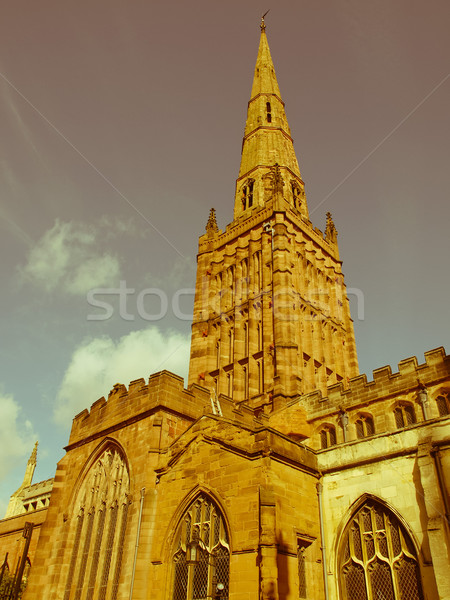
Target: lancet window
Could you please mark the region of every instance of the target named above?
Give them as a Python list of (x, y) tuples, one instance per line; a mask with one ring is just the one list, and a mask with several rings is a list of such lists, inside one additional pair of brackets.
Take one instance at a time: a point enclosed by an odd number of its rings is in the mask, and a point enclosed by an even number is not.
[(218, 585), (222, 583), (221, 600), (227, 600), (229, 596), (229, 573), (230, 551), (228, 535), (223, 517), (217, 505), (205, 494), (201, 494), (191, 504), (182, 517), (175, 539), (172, 600), (204, 600), (214, 598)]
[(253, 255), (253, 268), (254, 274), (253, 272), (254, 278), (253, 276), (254, 285), (253, 294), (259, 294), (261, 290), (262, 285), (261, 276), (261, 255), (260, 250)]
[(117, 448), (110, 446), (99, 457), (86, 476), (78, 494), (76, 503), (77, 511), (71, 522), (69, 536), (73, 542), (63, 600), (77, 600), (81, 598), (88, 600), (117, 600), (124, 539), (127, 521), (129, 486), (129, 478), (128, 469), (121, 453)]
[(293, 204), (295, 208), (299, 208), (300, 206), (300, 189), (295, 181), (291, 182), (291, 190), (292, 194)]
[(310, 545), (312, 541), (300, 539), (297, 542), (297, 560), (298, 580), (299, 586), (298, 591), (298, 595), (300, 599), (304, 599), (308, 598), (307, 577), (307, 552)]
[(249, 179), (242, 189), (242, 202), (243, 210), (253, 207), (254, 179)]
[(339, 572), (343, 600), (423, 600), (423, 594), (417, 555), (410, 536), (393, 513), (376, 501), (368, 501), (353, 516), (344, 531)]
[(242, 270), (241, 289), (241, 298), (243, 301), (246, 297), (248, 293), (248, 264), (247, 259), (243, 259), (241, 265)]

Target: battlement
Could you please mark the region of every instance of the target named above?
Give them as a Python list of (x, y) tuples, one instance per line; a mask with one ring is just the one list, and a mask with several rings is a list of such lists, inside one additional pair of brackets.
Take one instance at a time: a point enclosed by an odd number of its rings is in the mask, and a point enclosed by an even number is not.
[(86, 409), (76, 415), (73, 421), (68, 447), (93, 436), (106, 435), (113, 430), (118, 429), (131, 422), (141, 420), (161, 411), (179, 416), (188, 425), (204, 415), (219, 410), (222, 415), (229, 419), (243, 419), (249, 422), (255, 418), (252, 410), (242, 405), (238, 410), (231, 399), (221, 394), (215, 409), (211, 400), (211, 391), (194, 383), (185, 390), (183, 378), (166, 370), (150, 375), (148, 383), (142, 378), (130, 382), (127, 388), (124, 384), (116, 383), (108, 395), (108, 400), (103, 397), (97, 400), (91, 405), (90, 410)]
[(162, 409), (179, 415), (189, 422), (193, 422), (203, 414), (205, 405), (210, 404), (210, 391), (195, 385), (191, 386), (188, 390), (184, 388), (184, 379), (168, 371), (161, 371), (150, 376), (147, 384), (143, 378), (129, 382), (128, 389), (124, 384), (116, 383), (108, 395), (108, 400), (103, 397), (97, 400), (91, 405), (90, 410), (85, 409), (74, 417), (69, 442), (69, 446), (93, 435), (123, 426), (125, 423), (143, 418)]
[(407, 358), (399, 362), (397, 372), (393, 373), (389, 365), (373, 370), (373, 381), (368, 381), (366, 375), (362, 374), (351, 379), (347, 388), (341, 382), (328, 387), (326, 397), (319, 390), (301, 397), (301, 403), (305, 407), (309, 421), (318, 418), (324, 414), (334, 410), (351, 408), (407, 393), (412, 390), (436, 385), (450, 377), (450, 356), (446, 354), (443, 346), (424, 353), (425, 363), (419, 364), (416, 356)]

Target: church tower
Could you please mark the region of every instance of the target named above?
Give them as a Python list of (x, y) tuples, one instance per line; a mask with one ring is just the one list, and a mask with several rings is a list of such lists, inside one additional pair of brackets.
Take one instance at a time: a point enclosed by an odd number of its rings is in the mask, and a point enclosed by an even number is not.
[(200, 236), (190, 358), (189, 384), (195, 383), (230, 397), (237, 403), (245, 402), (254, 408), (277, 409), (296, 396), (318, 389), (325, 393), (327, 386), (340, 382), (346, 386), (349, 379), (359, 374), (353, 328), (337, 244), (337, 232), (329, 212), (324, 235), (309, 219), (304, 183), (301, 176), (270, 52), (263, 19), (260, 42), (244, 134), (240, 169), (236, 184), (233, 220), (224, 231), (218, 229), (214, 208), (210, 213), (205, 235)]

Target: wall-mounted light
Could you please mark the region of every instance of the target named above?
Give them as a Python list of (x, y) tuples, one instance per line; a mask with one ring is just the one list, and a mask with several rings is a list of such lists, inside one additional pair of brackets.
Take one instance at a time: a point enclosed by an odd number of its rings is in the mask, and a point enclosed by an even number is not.
[(212, 580), (213, 590), (213, 599), (216, 600), (220, 600), (225, 589), (225, 585), (221, 582), (217, 582), (217, 577), (218, 576), (214, 575)]
[(186, 545), (186, 561), (187, 565), (193, 565), (195, 566), (199, 564), (200, 560), (200, 552), (199, 533), (196, 527), (193, 532), (192, 538), (190, 542)]

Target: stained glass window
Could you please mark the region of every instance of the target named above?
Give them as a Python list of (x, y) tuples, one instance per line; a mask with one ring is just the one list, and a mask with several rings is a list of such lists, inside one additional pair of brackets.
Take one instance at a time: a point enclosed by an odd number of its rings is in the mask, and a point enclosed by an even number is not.
[(128, 469), (121, 453), (116, 447), (109, 446), (99, 457), (88, 472), (79, 490), (76, 501), (78, 509), (69, 526), (69, 539), (73, 539), (63, 600), (77, 600), (82, 597), (88, 600), (115, 600), (117, 596), (128, 507), (129, 481)]

